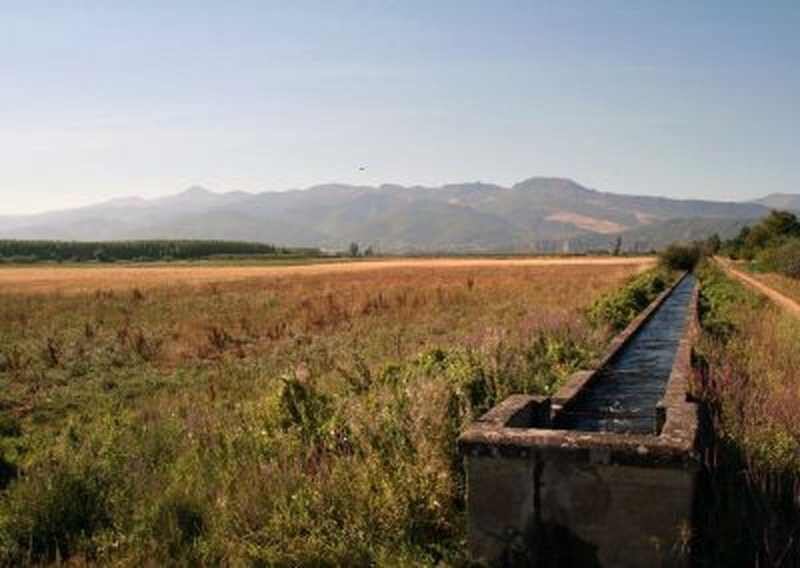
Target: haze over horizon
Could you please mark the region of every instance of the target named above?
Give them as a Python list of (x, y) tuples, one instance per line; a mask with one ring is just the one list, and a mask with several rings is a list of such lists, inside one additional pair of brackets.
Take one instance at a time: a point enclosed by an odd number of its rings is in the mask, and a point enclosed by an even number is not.
[(735, 201), (800, 190), (800, 170), (795, 154), (800, 77), (793, 68), (800, 57), (800, 4), (789, 2), (632, 3), (609, 1), (547, 4), (460, 1), (424, 2), (241, 2), (223, 5), (209, 2), (143, 2), (128, 6), (86, 1), (74, 5), (11, 1), (0, 8), (0, 70), (11, 79), (0, 85), (1, 216), (73, 208), (124, 196), (160, 197), (197, 185), (220, 191), (259, 191), (301, 188), (328, 182), (374, 185), (385, 183), (432, 186), (478, 180), (507, 186), (533, 175), (565, 176), (597, 190), (632, 194)]

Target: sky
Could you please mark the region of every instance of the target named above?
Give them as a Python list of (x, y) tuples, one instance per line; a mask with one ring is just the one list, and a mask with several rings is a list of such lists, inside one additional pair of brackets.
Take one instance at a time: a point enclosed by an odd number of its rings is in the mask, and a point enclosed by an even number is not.
[(800, 119), (800, 2), (553, 0), (268, 1), (140, 0), (136, 2), (1, 0), (0, 17), (0, 216), (80, 206), (122, 196), (157, 197), (200, 185), (216, 191), (283, 190), (327, 182), (425, 184), (479, 181), (508, 185), (532, 176), (564, 176), (592, 188), (623, 193), (731, 200), (751, 199), (773, 192), (800, 192), (800, 161), (797, 154)]

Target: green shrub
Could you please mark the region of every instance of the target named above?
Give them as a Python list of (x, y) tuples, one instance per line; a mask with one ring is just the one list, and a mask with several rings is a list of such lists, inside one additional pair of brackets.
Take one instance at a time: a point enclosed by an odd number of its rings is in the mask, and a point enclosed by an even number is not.
[(308, 444), (320, 444), (325, 442), (331, 430), (328, 426), (334, 414), (332, 402), (329, 397), (319, 391), (313, 383), (292, 377), (283, 379), (280, 400), (282, 426), (287, 429), (294, 429), (298, 431), (304, 442)]
[(12, 480), (16, 479), (18, 472), (17, 466), (4, 455), (0, 453), (0, 490), (5, 489)]
[(722, 248), (726, 254), (735, 259), (753, 260), (763, 251), (780, 247), (788, 239), (795, 239), (800, 238), (800, 222), (795, 214), (785, 211), (774, 211), (754, 225), (744, 227), (736, 237), (726, 242)]
[(7, 560), (13, 563), (15, 558), (29, 557), (38, 561), (46, 561), (66, 556), (80, 549), (83, 543), (101, 530), (110, 526), (111, 520), (108, 497), (108, 483), (95, 472), (89, 469), (73, 471), (62, 466), (44, 475), (34, 475), (29, 478), (22, 478), (11, 485), (2, 505), (5, 512), (0, 529), (2, 540), (11, 546), (4, 552), (12, 554)]
[(200, 501), (192, 496), (184, 494), (171, 494), (162, 500), (155, 512), (151, 522), (152, 536), (156, 537), (161, 547), (165, 548), (166, 555), (172, 560), (194, 556), (193, 551), (199, 540), (207, 530), (207, 523), (205, 519), (205, 511)]
[(688, 271), (693, 270), (700, 260), (702, 256), (702, 250), (700, 246), (694, 244), (690, 245), (672, 244), (659, 254), (659, 259), (660, 263), (667, 268), (673, 270), (683, 270)]
[(776, 247), (764, 249), (756, 258), (756, 265), (762, 270), (778, 272), (793, 278), (800, 278), (800, 238), (793, 238)]
[(651, 270), (635, 277), (623, 287), (604, 296), (595, 301), (589, 309), (588, 316), (590, 322), (596, 326), (608, 325), (613, 331), (621, 331), (667, 287), (672, 278), (671, 274), (663, 268)]
[(0, 437), (19, 437), (22, 433), (21, 426), (19, 420), (10, 414), (4, 413), (0, 415)]

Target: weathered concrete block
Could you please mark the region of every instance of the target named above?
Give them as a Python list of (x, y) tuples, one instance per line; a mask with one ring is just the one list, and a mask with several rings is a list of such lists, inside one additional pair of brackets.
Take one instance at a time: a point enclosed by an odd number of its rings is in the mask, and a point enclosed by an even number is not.
[(627, 567), (646, 566), (679, 566), (688, 564), (691, 518), (695, 479), (693, 471), (678, 469), (661, 469), (613, 465), (596, 465), (576, 463), (569, 459), (553, 459), (544, 462), (539, 486), (540, 526), (560, 529), (562, 542), (554, 542), (553, 546), (565, 546), (567, 542), (582, 543), (586, 556), (580, 561), (601, 566)]
[(511, 550), (525, 547), (527, 536), (532, 528), (534, 505), (534, 467), (532, 459), (497, 459), (491, 456), (477, 456), (467, 461), (467, 474), (469, 481), (467, 498), (469, 513), (469, 535), (471, 558), (487, 562), (505, 559)]

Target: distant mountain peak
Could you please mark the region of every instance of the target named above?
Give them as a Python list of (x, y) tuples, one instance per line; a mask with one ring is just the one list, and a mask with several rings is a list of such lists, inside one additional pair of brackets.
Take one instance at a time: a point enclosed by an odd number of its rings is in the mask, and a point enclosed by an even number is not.
[(582, 187), (578, 182), (570, 178), (553, 176), (532, 176), (517, 183), (517, 185), (533, 183), (559, 185), (570, 185)]
[(556, 190), (595, 192), (596, 191), (583, 186), (570, 178), (554, 177), (531, 177), (517, 183), (512, 186), (513, 189)]
[(497, 185), (480, 181), (475, 181), (473, 182), (467, 182), (459, 184), (447, 184), (442, 186), (441, 189), (446, 190), (457, 190), (471, 192), (492, 191), (506, 189)]
[(101, 205), (105, 205), (115, 207), (139, 207), (143, 206), (147, 204), (147, 200), (139, 196), (132, 196), (128, 197), (119, 197), (110, 199)]
[(753, 202), (772, 209), (781, 209), (800, 210), (800, 194), (786, 193), (771, 193), (763, 198), (755, 200)]
[(193, 185), (188, 188), (179, 194), (179, 196), (192, 197), (201, 197), (215, 194), (214, 192), (204, 187), (197, 185)]

